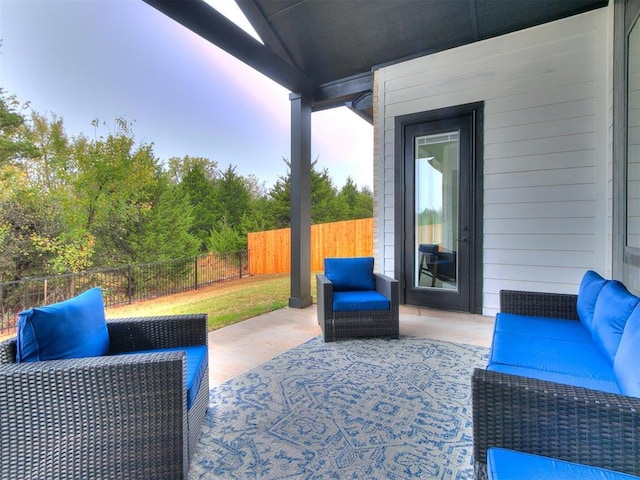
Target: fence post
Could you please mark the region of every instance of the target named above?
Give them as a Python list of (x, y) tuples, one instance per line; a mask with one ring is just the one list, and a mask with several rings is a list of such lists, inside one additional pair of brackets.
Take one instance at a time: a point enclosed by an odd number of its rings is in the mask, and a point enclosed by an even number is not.
[(194, 267), (195, 277), (195, 288), (197, 291), (198, 287), (198, 256), (196, 255), (194, 259), (195, 263)]
[(127, 272), (127, 276), (128, 296), (128, 300), (129, 304), (132, 304), (132, 266), (128, 264)]
[(239, 274), (238, 278), (241, 279), (242, 277), (242, 251), (237, 251), (237, 254), (239, 266)]

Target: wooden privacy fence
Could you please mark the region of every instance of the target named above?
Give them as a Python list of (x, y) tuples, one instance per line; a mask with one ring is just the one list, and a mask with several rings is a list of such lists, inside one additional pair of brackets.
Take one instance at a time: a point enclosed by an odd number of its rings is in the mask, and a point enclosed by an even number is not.
[[(373, 248), (373, 218), (362, 219), (311, 225), (311, 271), (316, 272), (324, 270), (323, 259), (327, 257), (343, 257), (372, 256)], [(291, 230), (288, 228), (248, 234), (249, 270), (251, 275), (279, 273), (290, 273), (291, 235)]]

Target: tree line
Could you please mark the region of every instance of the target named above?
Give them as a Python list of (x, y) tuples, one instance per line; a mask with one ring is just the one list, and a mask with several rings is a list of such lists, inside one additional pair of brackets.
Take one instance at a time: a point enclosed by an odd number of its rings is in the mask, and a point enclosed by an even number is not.
[[(96, 133), (92, 139), (85, 135), (71, 136), (66, 134), (62, 119), (37, 113), (0, 89), (0, 282), (83, 271), (93, 268), (113, 267), (188, 257), (209, 251), (225, 252), (245, 249), (248, 232), (290, 227), (290, 164), (283, 158), (286, 171), (270, 188), (253, 175), (241, 176), (232, 164), (223, 170), (216, 161), (200, 157), (171, 158), (165, 163), (155, 156), (152, 143), (137, 143), (132, 124), (117, 118), (111, 126), (97, 120), (91, 122)], [(350, 177), (340, 190), (333, 183), (326, 168), (318, 172), (315, 160), (311, 171), (312, 223), (319, 223), (371, 217), (373, 208), (373, 195), (367, 187), (359, 188)]]

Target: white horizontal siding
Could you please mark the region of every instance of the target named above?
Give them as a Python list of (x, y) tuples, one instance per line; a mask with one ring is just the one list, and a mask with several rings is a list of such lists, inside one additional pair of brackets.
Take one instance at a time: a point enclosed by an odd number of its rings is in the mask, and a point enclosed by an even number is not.
[[(521, 192), (520, 187), (540, 186), (544, 187), (560, 185), (564, 187), (584, 184), (593, 185), (595, 180), (593, 166), (561, 168), (543, 170), (524, 170), (521, 172), (515, 172), (497, 173), (488, 177), (484, 188), (488, 190), (493, 188), (500, 189), (507, 189), (515, 193), (515, 197), (512, 201), (521, 201), (529, 203), (532, 199), (531, 194), (525, 195)], [(539, 201), (546, 201), (546, 199), (540, 198)], [(584, 189), (580, 192), (584, 197)]]
[[(584, 183), (575, 185), (558, 185), (552, 186), (546, 185), (527, 188), (525, 187), (510, 187), (506, 186), (502, 188), (485, 189), (485, 218), (492, 218), (491, 209), (486, 207), (494, 204), (500, 203), (508, 205), (518, 202), (526, 203), (533, 207), (532, 203), (542, 203), (550, 201), (569, 201), (584, 200), (585, 192), (587, 188)], [(538, 202), (531, 202), (533, 198), (538, 199)], [(592, 184), (590, 190), (595, 190)]]
[(384, 231), (378, 232), (379, 243), (384, 245), (383, 272), (393, 275), (395, 213), (393, 200), (395, 153), (395, 120), (400, 116), (479, 101), (485, 101), (484, 137), (483, 313), (491, 315), (497, 312), (500, 288), (522, 288), (551, 291), (574, 292), (585, 269), (590, 268), (606, 273), (608, 226), (607, 164), (610, 160), (607, 137), (608, 93), (608, 12), (607, 8), (387, 67), (378, 71), (378, 151), (382, 164), (377, 174), (384, 176), (378, 197), (384, 200)]
[(594, 201), (577, 200), (579, 201), (554, 201), (540, 202), (533, 205), (528, 202), (524, 203), (496, 203), (487, 213), (484, 217), (487, 220), (514, 219), (563, 218), (579, 217), (589, 218), (593, 218), (594, 205)]
[[(592, 115), (594, 108), (594, 103), (592, 98), (584, 98), (563, 101), (545, 105), (524, 107), (520, 106), (517, 109), (504, 111), (485, 112), (485, 116), (490, 119), (490, 124), (495, 128), (513, 127), (553, 121), (587, 117)], [(511, 105), (513, 108), (513, 101)]]
[(628, 124), (627, 141), (628, 162), (627, 169), (627, 241), (629, 246), (640, 248), (640, 55), (630, 55), (628, 66), (628, 75), (629, 89), (628, 96), (629, 108), (627, 119)]
[[(574, 251), (581, 252), (591, 252), (595, 251), (594, 235), (588, 234), (554, 234), (552, 244), (549, 240), (549, 236), (545, 233), (532, 233), (528, 232), (520, 234), (514, 233), (505, 234), (501, 233), (485, 234), (484, 240), (491, 243), (493, 249), (485, 251), (485, 257), (490, 257), (492, 250), (499, 251), (510, 250), (514, 251), (527, 250), (534, 250), (540, 252), (544, 252), (551, 249), (562, 252)], [(513, 246), (518, 244), (518, 249)]]
[(537, 155), (501, 158), (495, 158), (487, 165), (485, 165), (484, 172), (487, 176), (493, 174), (520, 172), (524, 170), (532, 171), (545, 170), (558, 170), (559, 166), (563, 168), (572, 168), (593, 166), (595, 161), (595, 152), (592, 150), (581, 150), (572, 152), (558, 152), (548, 153), (544, 155)]

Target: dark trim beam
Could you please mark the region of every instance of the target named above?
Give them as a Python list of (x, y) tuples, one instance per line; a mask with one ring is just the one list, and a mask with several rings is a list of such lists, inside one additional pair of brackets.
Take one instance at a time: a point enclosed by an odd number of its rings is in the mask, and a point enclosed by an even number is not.
[(206, 3), (202, 1), (168, 0), (143, 0), (148, 4), (202, 37), (293, 92), (300, 92), (307, 97), (313, 94), (313, 82), (302, 72), (274, 53)]
[(289, 306), (293, 308), (303, 308), (312, 304), (311, 287), (311, 153), (311, 103), (299, 94), (290, 94), (291, 110), (291, 189), (290, 197), (291, 213), (291, 296), (289, 300)]
[(373, 124), (373, 92), (366, 92), (359, 97), (352, 101), (346, 102), (347, 107), (366, 121), (371, 124)]
[(343, 106), (349, 102), (355, 101), (362, 96), (372, 92), (373, 84), (373, 72), (366, 72), (361, 74), (339, 80), (321, 85), (315, 92), (313, 110), (317, 111)]

